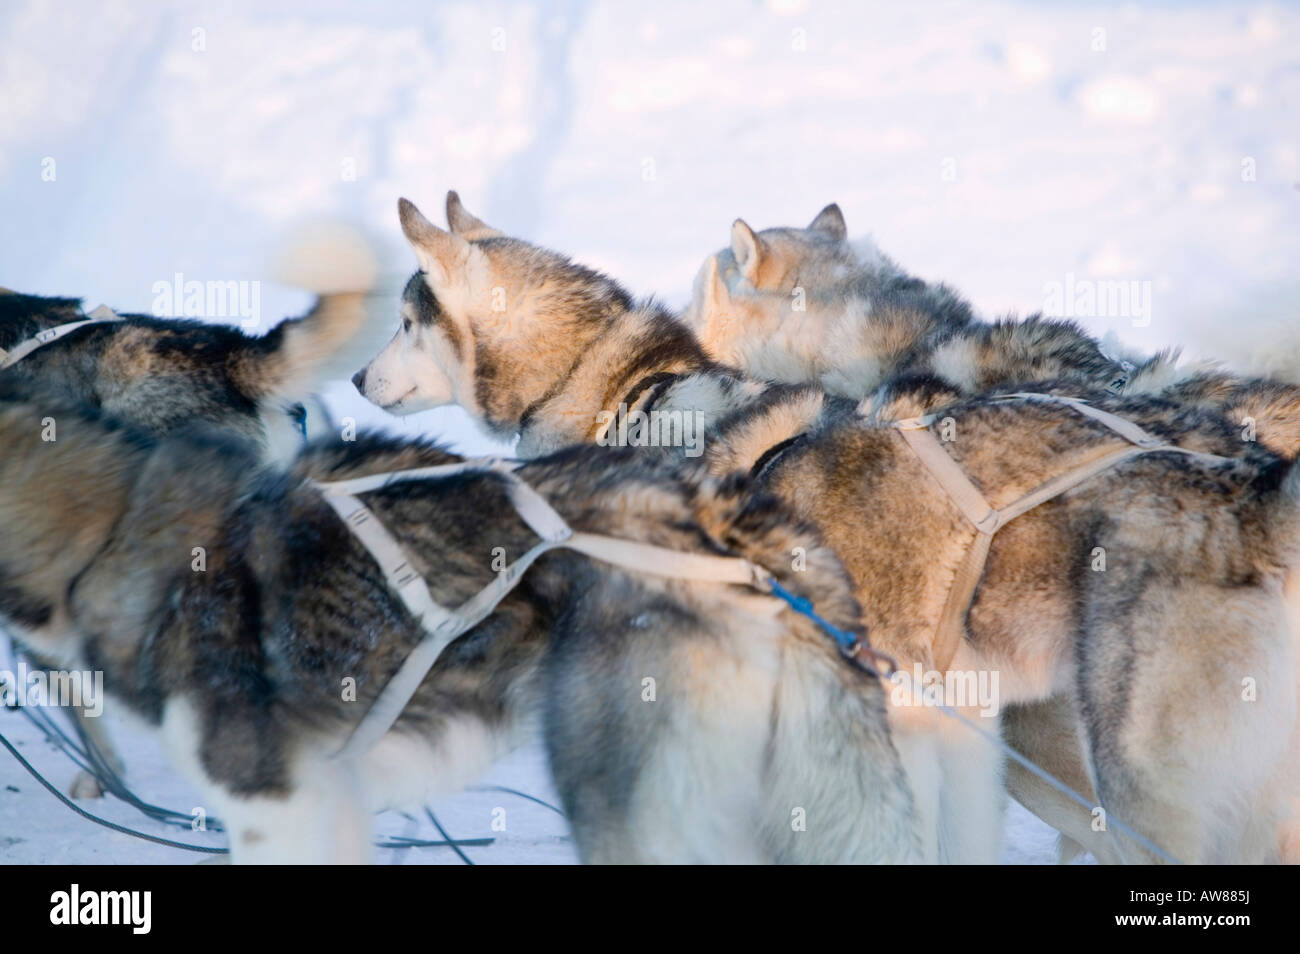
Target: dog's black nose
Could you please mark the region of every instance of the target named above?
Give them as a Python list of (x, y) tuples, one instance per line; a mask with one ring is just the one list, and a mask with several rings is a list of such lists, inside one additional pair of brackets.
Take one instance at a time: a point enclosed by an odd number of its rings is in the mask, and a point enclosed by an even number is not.
[(365, 367), (352, 377), (352, 382), (359, 392), (363, 390), (366, 371)]

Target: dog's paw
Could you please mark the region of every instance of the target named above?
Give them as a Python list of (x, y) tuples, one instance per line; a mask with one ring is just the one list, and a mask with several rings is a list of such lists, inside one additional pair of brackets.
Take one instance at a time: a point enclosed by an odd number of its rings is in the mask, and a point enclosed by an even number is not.
[(72, 799), (94, 799), (102, 797), (104, 792), (97, 778), (85, 770), (79, 770), (71, 783), (68, 793)]

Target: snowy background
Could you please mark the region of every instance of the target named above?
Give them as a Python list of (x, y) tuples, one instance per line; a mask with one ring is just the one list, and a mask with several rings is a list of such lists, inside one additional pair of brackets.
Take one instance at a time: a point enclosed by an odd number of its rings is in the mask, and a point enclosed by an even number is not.
[[(839, 201), (853, 235), (868, 234), (910, 271), (956, 285), (987, 315), (1041, 310), (1049, 286), (1073, 278), (1149, 282), (1152, 320), (1084, 319), (1141, 349), (1179, 343), (1198, 355), (1228, 357), (1276, 351), (1280, 335), (1299, 335), (1295, 303), (1300, 297), (1300, 9), (1278, 4), (915, 3), (874, 5), (793, 0), (595, 4), (277, 2), (252, 3), (5, 2), (0, 8), (0, 286), (149, 312), (159, 280), (266, 280), (271, 256), (303, 221), (330, 215), (360, 223), (385, 245), (395, 287), (414, 266), (396, 226), (395, 198), (408, 195), (437, 221), (448, 187), (488, 223), (608, 270), (636, 291), (682, 305), (701, 259), (724, 244), (737, 214), (756, 227), (805, 224), (827, 201)], [(127, 841), (74, 817), (0, 752), (0, 861), (193, 861), (193, 856)], [(404, 431), (437, 434), (470, 454), (491, 447), (456, 410), (437, 410), (392, 423), (341, 383), (326, 393), (331, 411)], [(484, 861), (571, 859), (560, 819), (522, 803), (510, 836), (476, 854)], [(148, 742), (129, 736), (128, 762), (142, 795), (188, 811), (188, 798)], [(439, 810), (455, 835), (487, 835), (489, 810), (509, 796), (470, 793)], [(72, 771), (18, 715), (0, 712), (0, 726), (61, 785)], [(1050, 861), (1052, 839), (1042, 826), (1014, 812), (1007, 861)], [(305, 310), (306, 295), (263, 282), (262, 326)], [(546, 796), (536, 750), (502, 765), (500, 780)], [(108, 803), (91, 807), (124, 821), (131, 810)], [(402, 853), (425, 860), (456, 860), (447, 851)]]

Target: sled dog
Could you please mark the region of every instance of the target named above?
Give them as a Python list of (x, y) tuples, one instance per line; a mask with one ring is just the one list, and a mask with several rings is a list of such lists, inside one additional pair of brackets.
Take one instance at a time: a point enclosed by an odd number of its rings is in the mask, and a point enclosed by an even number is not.
[[(1122, 397), (1060, 381), (1036, 387), (1049, 395), (1068, 385), (1089, 405), (1134, 422), (1164, 449), (1124, 462), (1020, 517), (998, 534), (964, 618), (964, 637), (949, 668), (961, 673), (999, 672), (1003, 704), (1060, 700), (1082, 745), (1085, 770), (1100, 803), (1181, 861), (1276, 859), (1293, 810), (1297, 669), (1285, 582), (1296, 557), (1298, 477), (1291, 465), (1257, 444), (1245, 444), (1222, 414), (1149, 396)], [(367, 397), (398, 412), (458, 401), (497, 436), (519, 435), (522, 456), (577, 442), (602, 443), (611, 408), (700, 411), (707, 421), (704, 459), (709, 467), (743, 467), (819, 530), (850, 571), (874, 643), (904, 663), (924, 662), (957, 567), (975, 535), (970, 523), (901, 438), (895, 423), (940, 403), (944, 410), (921, 423), (995, 508), (1115, 447), (1115, 432), (1060, 402), (1010, 393), (966, 397), (936, 375), (916, 375), (880, 403), (849, 413), (811, 385), (759, 385), (716, 364), (686, 327), (653, 303), (634, 303), (616, 282), (549, 252), (480, 225), (471, 239), (436, 228), (405, 201), (399, 215), (421, 269), (406, 287), (398, 335), (354, 380)], [(971, 814), (955, 827), (967, 833), (997, 812), (997, 768), (972, 768), (981, 783), (938, 787)], [(1155, 861), (1146, 848), (1084, 828), (1078, 835), (1118, 860)], [(912, 712), (894, 705), (890, 718), (902, 750)], [(947, 818), (947, 806), (921, 805), (922, 818)], [(936, 787), (914, 785), (923, 801)]]
[[(354, 349), (365, 348), (376, 268), (372, 251), (351, 230), (330, 224), (288, 246), (276, 266), (279, 279), (317, 294), (315, 305), (306, 316), (282, 322), (264, 336), (253, 337), (230, 325), (96, 310), (87, 316), (78, 299), (27, 295), (0, 289), (0, 379), (16, 386), (53, 388), (70, 400), (101, 410), (157, 437), (202, 423), (248, 441), (263, 459), (283, 463), (291, 459), (306, 437), (330, 431), (326, 411), (313, 394), (329, 380), (346, 378), (352, 369)], [(78, 707), (69, 712), (112, 770), (121, 773), (123, 766), (99, 720), (82, 718)], [(97, 797), (103, 793), (98, 778), (80, 771), (69, 788), (74, 797)]]
[[(743, 586), (678, 579), (623, 569), (562, 549), (543, 554), (491, 616), (450, 644), (388, 733), (370, 750), (340, 757), (339, 749), (424, 632), (377, 563), (313, 483), (457, 461), (434, 446), (371, 436), (309, 445), (287, 470), (259, 468), (247, 445), (224, 434), (188, 432), (160, 439), (85, 414), (53, 397), (11, 392), (0, 412), (0, 617), (49, 658), (103, 673), (108, 697), (157, 729), (175, 766), (202, 790), (210, 812), (226, 824), (236, 862), (357, 862), (369, 858), (371, 811), (457, 790), (539, 726), (580, 855), (587, 862), (907, 862), (920, 857), (910, 791), (886, 727), (882, 683), (845, 662), (832, 639), (773, 598)], [(839, 627), (858, 632), (859, 610), (835, 556), (773, 500), (745, 493), (740, 482), (686, 475), (629, 451), (578, 448), (522, 467), (520, 473), (574, 528), (692, 553), (737, 555), (762, 565)], [(359, 495), (401, 546), (439, 604), (456, 607), (494, 579), (493, 547), (515, 558), (538, 541), (509, 504), (501, 473), (473, 471), (397, 483)], [(43, 418), (58, 421), (58, 440), (42, 440)], [(795, 549), (807, 556), (801, 573), (790, 568)]]
[(1113, 338), (1100, 342), (1073, 321), (1039, 316), (983, 322), (951, 287), (914, 278), (868, 240), (849, 241), (842, 212), (832, 203), (805, 228), (774, 228), (755, 232), (742, 218), (734, 222), (730, 246), (708, 257), (696, 277), (692, 301), (684, 317), (710, 356), (761, 380), (819, 384), (832, 394), (888, 402), (890, 386), (913, 375), (934, 376), (958, 394), (974, 395), (995, 387), (1056, 380), (1131, 395), (1151, 394), (1220, 410), (1242, 430), (1243, 440), (1264, 442), (1270, 449), (1291, 459), (1300, 454), (1300, 386), (1264, 377), (1236, 375), (1206, 362), (1181, 365), (1175, 349), (1147, 357), (1127, 351)]
[(232, 325), (108, 312), (111, 319), (87, 323), (12, 360), (25, 343), (35, 343), (54, 329), (99, 316), (84, 313), (80, 299), (26, 295), (0, 289), (0, 378), (58, 388), (72, 400), (103, 411), (153, 435), (163, 435), (200, 421), (248, 439), (267, 460), (285, 462), (297, 452), (309, 423), (313, 431), (327, 430), (328, 423), (308, 413), (313, 394), (329, 381), (349, 377), (356, 349), (367, 347), (367, 307), (376, 277), (373, 255), (356, 237), (337, 228), (323, 229), (328, 240), (301, 240), (285, 252), (278, 267), (283, 279), (318, 295), (312, 310), (303, 317), (285, 320), (263, 336), (251, 336)]
[[(1168, 398), (1170, 408), (1189, 403), (1221, 412), (1236, 428), (1243, 444), (1257, 441), (1288, 460), (1300, 456), (1300, 388), (1291, 382), (1250, 374), (1236, 374), (1207, 361), (1183, 366), (1175, 349), (1148, 357), (1126, 352), (1112, 337), (1100, 343), (1074, 322), (1042, 317), (981, 322), (954, 289), (913, 277), (866, 238), (850, 242), (841, 209), (832, 203), (805, 228), (775, 228), (756, 232), (739, 218), (733, 225), (730, 245), (707, 259), (697, 275), (686, 318), (712, 357), (731, 362), (758, 378), (791, 382), (817, 382), (831, 392), (862, 399), (882, 418), (894, 413), (898, 395), (916, 415), (936, 410), (959, 396), (1017, 387), (1068, 395), (1085, 386), (1133, 396), (1150, 395)], [(1081, 758), (1068, 759), (1076, 734), (1063, 704), (1036, 704), (1032, 710), (1015, 706), (1005, 714), (1005, 736), (1025, 753), (1034, 754), (1082, 791), (1089, 789)], [(1061, 814), (1077, 813), (1077, 806), (1012, 763), (1008, 777), (1010, 789), (1028, 808), (1062, 829)], [(1270, 345), (1270, 370), (1300, 364), (1285, 346)], [(1242, 368), (1260, 365), (1257, 356), (1247, 356)], [(928, 379), (928, 394), (920, 395), (921, 380)], [(1071, 827), (1090, 830), (1081, 817)]]

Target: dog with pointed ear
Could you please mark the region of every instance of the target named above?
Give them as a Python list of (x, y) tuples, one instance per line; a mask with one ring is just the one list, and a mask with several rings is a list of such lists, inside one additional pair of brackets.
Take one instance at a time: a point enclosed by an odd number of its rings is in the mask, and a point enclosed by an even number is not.
[(402, 297), (399, 326), (392, 340), (351, 379), (362, 396), (395, 414), (406, 414), (454, 402), (466, 389), (461, 358), (463, 345), (472, 338), (466, 321), (456, 318), (472, 309), (478, 287), (488, 279), (489, 265), (482, 251), (461, 236), (439, 228), (427, 220), (413, 203), (403, 197), (398, 203), (399, 224), (415, 254), (422, 274), (408, 283)]
[[(764, 233), (755, 232), (744, 220), (738, 218), (733, 223), (731, 235), (731, 252), (740, 275), (758, 290), (768, 289), (777, 284), (787, 270), (789, 252), (785, 247), (799, 230), (777, 229)], [(838, 205), (832, 202), (821, 210), (804, 231), (812, 234), (811, 238), (820, 243), (824, 241), (843, 242), (847, 237), (847, 229), (843, 215)]]
[(740, 273), (751, 284), (757, 287), (760, 281), (760, 270), (768, 250), (766, 244), (743, 219), (737, 218), (733, 223), (731, 235), (731, 247), (733, 258)]
[(456, 190), (449, 190), (446, 199), (446, 215), (451, 232), (469, 241), (504, 236), (502, 232), (491, 227), (465, 209)]
[[(710, 255), (697, 277), (694, 297), (698, 305), (685, 319), (708, 349), (711, 344), (727, 341), (732, 333), (732, 300), (717, 255)], [(718, 357), (720, 352), (714, 351), (714, 356)]]
[(518, 432), (522, 413), (554, 386), (556, 376), (574, 363), (584, 344), (603, 332), (612, 316), (631, 309), (633, 299), (615, 282), (562, 256), (490, 228), (466, 210), (454, 191), (447, 198), (449, 232), (434, 225), (407, 199), (398, 201), (399, 224), (416, 257), (421, 270), (408, 281), (400, 302), (401, 321), (392, 341), (353, 380), (365, 398), (398, 414), (455, 401), (495, 435), (508, 437)]
[(837, 203), (831, 203), (821, 210), (807, 227), (808, 231), (822, 232), (837, 241), (843, 241), (847, 239), (847, 229), (843, 214)]
[(487, 264), (482, 252), (464, 236), (443, 230), (429, 221), (412, 202), (402, 197), (398, 202), (399, 219), (402, 230), (416, 255), (417, 260), (430, 285), (447, 311), (465, 307), (476, 278), (484, 277)]

